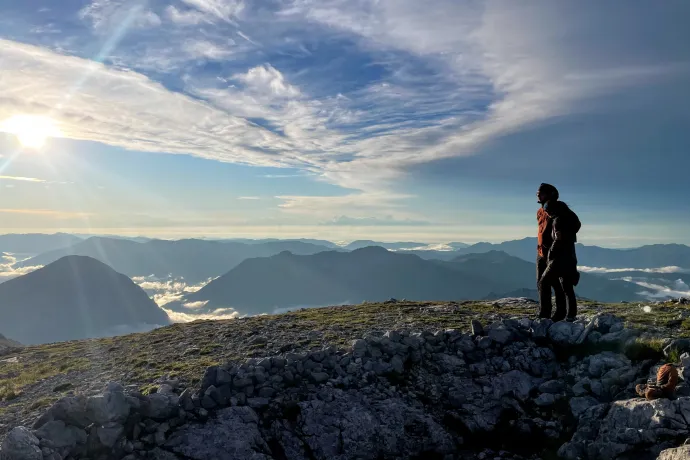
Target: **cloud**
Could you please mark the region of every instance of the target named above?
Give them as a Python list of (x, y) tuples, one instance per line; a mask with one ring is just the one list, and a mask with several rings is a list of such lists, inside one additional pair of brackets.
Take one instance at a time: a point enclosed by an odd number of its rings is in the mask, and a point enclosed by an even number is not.
[(0, 175), (0, 181), (6, 180), (35, 183), (65, 185), (72, 184), (75, 182), (67, 181), (51, 181), (43, 179), (30, 177), (12, 176)]
[(301, 96), (300, 90), (291, 84), (287, 83), (282, 73), (277, 70), (269, 64), (255, 67), (251, 69), (246, 73), (233, 75), (233, 79), (242, 82), (253, 90), (262, 93), (269, 93), (275, 96), (283, 98), (293, 98)]
[(2, 253), (2, 257), (0, 259), (0, 283), (29, 273), (41, 268), (43, 266), (33, 266), (19, 267), (15, 268), (14, 265), (19, 261), (12, 253)]
[(183, 307), (192, 309), (196, 309), (204, 307), (208, 302), (209, 301), (197, 301), (195, 302), (188, 302), (183, 304)]
[(342, 225), (347, 226), (421, 226), (432, 225), (432, 223), (427, 221), (419, 221), (407, 219), (403, 220), (397, 220), (390, 216), (382, 218), (372, 217), (359, 217), (359, 218), (344, 216), (340, 216), (328, 221), (324, 222), (320, 225), (333, 225), (338, 226)]
[(0, 175), (0, 180), (7, 180), (22, 181), (40, 183), (45, 183), (48, 181), (41, 179), (29, 177), (9, 176)]
[(240, 317), (238, 312), (231, 308), (220, 308), (211, 312), (203, 313), (181, 312), (162, 308), (168, 315), (171, 320), (176, 323), (181, 322), (190, 322), (198, 320), (211, 320), (234, 319)]
[(16, 209), (0, 208), (0, 214), (4, 213), (9, 214), (20, 214), (35, 215), (53, 217), (58, 219), (84, 218), (95, 215), (91, 213), (62, 211), (45, 209)]
[(643, 295), (651, 299), (656, 299), (672, 297), (690, 297), (690, 288), (686, 283), (681, 280), (677, 280), (669, 286), (665, 286), (647, 281), (636, 280), (630, 277), (623, 277), (622, 280), (634, 283), (648, 290), (640, 291), (640, 295)]
[(609, 273), (632, 272), (630, 271), (649, 273), (651, 274), (656, 273), (664, 274), (677, 273), (690, 273), (690, 269), (683, 268), (676, 266), (672, 266), (653, 268), (612, 268), (598, 267), (578, 266), (578, 270), (590, 273)]
[(236, 198), (239, 200), (258, 200), (261, 198), (257, 196), (241, 196)]
[(152, 11), (144, 8), (145, 2), (140, 0), (95, 0), (79, 11), (78, 15), (83, 20), (89, 22), (94, 29), (104, 32), (111, 33), (116, 29), (137, 28), (148, 28), (161, 26), (162, 22), (159, 16)]
[(184, 3), (213, 18), (229, 22), (235, 22), (232, 20), (244, 10), (244, 2), (240, 0), (183, 0)]
[(207, 40), (192, 40), (188, 41), (183, 44), (183, 50), (190, 58), (197, 59), (220, 60), (228, 58), (235, 52), (235, 43), (232, 39), (228, 39), (224, 45)]
[(166, 8), (165, 12), (168, 19), (177, 24), (188, 26), (197, 25), (203, 22), (210, 22), (205, 14), (197, 10), (189, 9), (191, 10), (181, 10), (171, 4)]
[(293, 196), (285, 195), (275, 197), (283, 202), (278, 206), (287, 213), (306, 214), (314, 216), (329, 217), (339, 210), (346, 209), (355, 218), (365, 218), (378, 208), (385, 208), (391, 210), (390, 215), (399, 219), (411, 217), (409, 213), (404, 210), (404, 200), (413, 197), (408, 194), (382, 192), (358, 193), (336, 196)]
[(132, 280), (151, 296), (156, 304), (161, 307), (170, 303), (182, 300), (185, 294), (196, 292), (213, 280), (213, 277), (203, 282), (192, 285), (188, 285), (182, 278), (172, 278), (162, 279), (151, 275), (149, 276), (142, 276), (132, 277)]
[[(346, 188), (361, 201), (369, 200), (369, 208), (401, 219), (396, 199), (376, 200), (383, 192), (390, 194), (423, 164), (441, 159), (475, 155), (494, 140), (571, 115), (613, 110), (601, 97), (656, 84), (673, 75), (688, 75), (688, 63), (674, 55), (667, 41), (677, 35), (654, 33), (675, 11), (654, 12), (643, 7), (623, 16), (617, 8), (571, 8), (561, 2), (510, 3), (438, 0), (428, 3), (409, 0), (304, 0), (289, 2), (245, 2), (238, 0), (184, 0), (176, 2), (125, 0), (93, 0), (77, 14), (66, 6), (63, 19), (66, 24), (79, 16), (87, 28), (68, 27), (48, 45), (39, 38), (15, 33), (0, 41), (0, 59), (3, 63), (0, 85), (5, 89), (0, 104), (0, 118), (15, 113), (54, 113), (67, 138), (96, 141), (133, 150), (193, 155), (218, 161), (298, 169), (313, 174), (314, 178)], [(327, 203), (343, 203), (339, 196), (322, 196), (318, 217), (333, 218)], [(293, 197), (283, 211), (317, 205), (311, 197)], [(638, 23), (645, 13), (654, 14), (656, 20)], [(594, 41), (596, 37), (606, 37), (606, 47)], [(103, 49), (94, 56), (94, 42)], [(46, 26), (38, 15), (35, 26)], [(352, 218), (368, 217), (363, 211)]]

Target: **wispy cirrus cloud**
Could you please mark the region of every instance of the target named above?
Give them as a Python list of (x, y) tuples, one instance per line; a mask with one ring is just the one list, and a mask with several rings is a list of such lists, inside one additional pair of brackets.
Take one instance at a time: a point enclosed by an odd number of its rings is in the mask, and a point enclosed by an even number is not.
[(0, 175), (0, 180), (5, 180), (20, 181), (25, 182), (42, 183), (46, 183), (47, 181), (43, 179), (28, 177), (14, 176), (10, 176)]
[(423, 226), (432, 225), (432, 223), (428, 221), (421, 221), (409, 219), (396, 219), (390, 216), (382, 217), (357, 217), (340, 216), (328, 221), (322, 222), (322, 225), (345, 226)]
[[(287, 196), (280, 208), (285, 212), (310, 211), (317, 217), (337, 218), (348, 205), (369, 210), (346, 214), (358, 219), (371, 217), (373, 210), (393, 215), (397, 219), (421, 219), (403, 208), (412, 194), (402, 198), (395, 187), (420, 165), (446, 158), (472, 156), (494, 140), (574, 113), (595, 112), (601, 96), (635, 88), (689, 72), (688, 63), (674, 55), (656, 38), (650, 41), (665, 53), (651, 53), (652, 45), (639, 42), (637, 22), (627, 22), (614, 7), (570, 10), (568, 6), (536, 1), (528, 5), (437, 0), (429, 4), (406, 0), (299, 0), (264, 4), (230, 0), (184, 0), (180, 1), (92, 0), (75, 11), (60, 11), (66, 25), (77, 16), (83, 23), (64, 29), (56, 19), (57, 40), (49, 44), (10, 28), (0, 43), (2, 61), (0, 118), (15, 113), (50, 113), (58, 119), (67, 138), (100, 142), (133, 150), (193, 155), (213, 160), (259, 166), (290, 167), (349, 190), (349, 196)], [(612, 35), (608, 46), (593, 46), (591, 29)], [(34, 15), (34, 27), (46, 26), (46, 20)], [(626, 49), (629, 41), (640, 45), (636, 54)], [(91, 38), (99, 45), (96, 53)]]
[(39, 178), (29, 177), (16, 176), (0, 175), (0, 181), (15, 181), (32, 183), (43, 184), (58, 184), (60, 185), (73, 184), (73, 182), (67, 181), (53, 181)]
[(0, 208), (0, 214), (22, 214), (44, 216), (53, 217), (57, 219), (70, 218), (84, 218), (95, 215), (92, 213), (78, 212), (54, 210), (52, 209), (22, 209)]

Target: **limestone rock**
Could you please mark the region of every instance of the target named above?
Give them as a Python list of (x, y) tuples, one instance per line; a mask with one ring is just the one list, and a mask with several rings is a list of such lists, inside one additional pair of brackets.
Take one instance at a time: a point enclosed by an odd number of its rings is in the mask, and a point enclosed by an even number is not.
[(86, 413), (89, 420), (99, 425), (111, 422), (123, 422), (129, 414), (130, 406), (128, 401), (124, 394), (123, 388), (116, 384), (113, 387), (109, 386), (107, 390), (101, 395), (89, 397), (86, 404)]
[(173, 434), (165, 444), (166, 449), (182, 455), (186, 458), (197, 460), (214, 460), (218, 459), (229, 460), (268, 460), (272, 459), (268, 445), (264, 441), (258, 428), (259, 418), (251, 407), (242, 407), (232, 407), (220, 410), (216, 413), (216, 417), (209, 419), (204, 425), (189, 425)]
[(690, 459), (690, 446), (686, 445), (680, 447), (671, 449), (667, 449), (661, 452), (657, 459), (658, 460), (685, 460)]
[(0, 447), (0, 460), (43, 460), (43, 455), (39, 445), (39, 439), (27, 428), (19, 426), (12, 429), (8, 434), (6, 438)]
[(50, 441), (50, 442), (54, 448), (67, 448), (72, 449), (78, 444), (85, 444), (87, 440), (87, 435), (84, 430), (74, 426), (66, 425), (63, 421), (57, 420), (48, 422), (36, 430), (36, 436), (40, 439)]
[(572, 323), (564, 321), (561, 321), (551, 325), (548, 329), (548, 338), (556, 344), (563, 346), (575, 345), (584, 330), (584, 325), (577, 323)]
[(472, 320), (471, 323), (471, 332), (474, 337), (481, 336), (484, 334), (484, 329), (481, 323), (477, 320)]
[[(422, 411), (412, 407), (397, 399), (386, 399), (379, 402), (373, 402), (336, 390), (332, 390), (330, 402), (316, 400), (299, 403), (300, 413), (297, 423), (300, 428), (299, 433), (282, 427), (279, 437), (289, 459), (315, 458), (320, 459), (349, 460), (369, 458), (408, 458), (417, 456), (424, 452), (428, 455), (440, 455), (449, 454), (455, 450), (451, 436), (429, 416)], [(307, 443), (310, 454), (306, 454), (303, 442)]]
[(548, 331), (553, 324), (553, 321), (549, 319), (544, 318), (539, 320), (532, 323), (531, 332), (532, 337), (536, 340), (545, 339), (548, 337)]
[(570, 405), (571, 411), (576, 418), (579, 418), (585, 411), (591, 407), (598, 405), (599, 403), (596, 399), (592, 397), (585, 396), (583, 397), (575, 397), (571, 399), (569, 403)]
[(514, 332), (502, 325), (501, 326), (493, 327), (488, 331), (488, 336), (494, 341), (502, 345), (504, 345), (512, 340), (514, 336)]

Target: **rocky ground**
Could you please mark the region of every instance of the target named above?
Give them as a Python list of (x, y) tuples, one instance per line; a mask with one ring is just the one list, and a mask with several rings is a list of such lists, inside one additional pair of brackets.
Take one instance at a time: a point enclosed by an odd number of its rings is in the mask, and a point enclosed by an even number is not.
[[(30, 452), (43, 447), (40, 458), (86, 458), (113, 451), (117, 458), (319, 458), (550, 458), (656, 458), (663, 448), (679, 447), (689, 434), (690, 398), (649, 403), (634, 397), (633, 385), (644, 381), (663, 359), (678, 360), (683, 347), (676, 347), (666, 359), (661, 350), (675, 338), (690, 335), (689, 306), (676, 303), (646, 305), (585, 303), (581, 310), (582, 324), (559, 323), (554, 326), (531, 322), (536, 306), (527, 299), (504, 299), (496, 302), (422, 303), (397, 302), (307, 310), (280, 315), (172, 325), (146, 334), (5, 350), (0, 360), (0, 438), (21, 424), (5, 442), (4, 452), (19, 443)], [(104, 395), (105, 383), (115, 381)], [(620, 320), (605, 315), (614, 312)]]

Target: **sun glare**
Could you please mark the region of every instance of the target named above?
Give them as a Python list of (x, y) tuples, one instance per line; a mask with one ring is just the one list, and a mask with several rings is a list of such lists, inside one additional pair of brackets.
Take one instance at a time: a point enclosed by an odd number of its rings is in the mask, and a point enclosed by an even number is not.
[(54, 121), (50, 117), (31, 115), (15, 115), (0, 124), (0, 130), (14, 135), (23, 147), (34, 149), (38, 149), (44, 146), (48, 137), (60, 137), (61, 134)]

